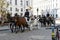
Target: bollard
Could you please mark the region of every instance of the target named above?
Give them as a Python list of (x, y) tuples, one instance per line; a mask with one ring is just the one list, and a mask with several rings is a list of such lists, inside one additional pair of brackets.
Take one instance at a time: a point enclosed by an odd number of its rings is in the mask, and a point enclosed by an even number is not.
[(55, 40), (55, 34), (56, 33), (52, 32), (52, 40)]
[(52, 40), (56, 40), (55, 39), (54, 27), (52, 25)]

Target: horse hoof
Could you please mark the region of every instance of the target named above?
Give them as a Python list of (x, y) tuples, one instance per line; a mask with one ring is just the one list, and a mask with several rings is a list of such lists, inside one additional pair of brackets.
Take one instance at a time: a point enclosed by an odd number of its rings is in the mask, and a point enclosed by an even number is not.
[(11, 33), (13, 33), (12, 31)]
[(31, 31), (30, 28), (29, 31)]
[(16, 34), (18, 33), (16, 32), (15, 32)]
[(23, 33), (24, 31), (25, 30), (20, 31)]
[(13, 30), (11, 30), (11, 33), (13, 33)]

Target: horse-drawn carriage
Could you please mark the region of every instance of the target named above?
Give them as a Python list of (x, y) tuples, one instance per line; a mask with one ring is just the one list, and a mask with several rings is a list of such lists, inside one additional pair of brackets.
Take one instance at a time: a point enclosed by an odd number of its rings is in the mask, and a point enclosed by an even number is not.
[[(21, 29), (21, 31), (24, 31), (26, 27), (27, 28), (30, 30), (31, 30), (33, 26), (31, 27), (32, 26), (28, 23), (27, 22), (25, 18), (26, 17), (13, 16), (15, 17), (11, 17), (10, 21), (9, 19), (10, 23), (10, 28), (13, 33), (14, 31), (17, 32), (17, 29)], [(52, 17), (53, 18), (49, 17), (42, 17), (37, 19), (40, 19), (38, 20), (33, 19), (35, 20), (34, 23), (30, 23), (33, 25), (37, 24), (37, 26), (39, 21), (40, 21), (40, 23), (43, 23), (45, 26), (47, 22), (48, 25), (52, 23), (54, 23), (54, 18)], [(46, 20), (49, 19), (48, 21)], [(38, 26), (36, 27), (39, 28)], [(31, 20), (30, 22), (32, 22)], [(35, 22), (36, 20), (36, 24)], [(30, 20), (30, 19), (29, 18), (29, 20)], [(48, 23), (49, 21), (49, 24)], [(39, 25), (40, 25), (40, 24), (39, 24)]]
[[(39, 18), (39, 20), (41, 23), (42, 24), (45, 26), (51, 26), (51, 24), (54, 24), (54, 17), (50, 16), (49, 17), (43, 16)], [(42, 25), (41, 24), (41, 26), (42, 26)]]

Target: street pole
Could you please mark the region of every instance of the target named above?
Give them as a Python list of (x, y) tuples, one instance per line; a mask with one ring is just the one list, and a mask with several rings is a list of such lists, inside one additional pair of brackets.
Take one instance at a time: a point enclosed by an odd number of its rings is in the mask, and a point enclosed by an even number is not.
[(38, 17), (38, 13), (39, 9), (37, 7), (37, 15)]

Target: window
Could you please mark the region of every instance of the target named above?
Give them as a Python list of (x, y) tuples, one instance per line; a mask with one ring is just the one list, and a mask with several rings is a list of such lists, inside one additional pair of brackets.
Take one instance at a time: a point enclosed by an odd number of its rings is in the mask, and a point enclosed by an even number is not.
[(12, 4), (12, 0), (10, 0), (10, 4)]
[(18, 11), (20, 10), (16, 8), (15, 10)]
[(23, 5), (23, 1), (21, 0), (21, 7)]
[(26, 5), (28, 6), (28, 1), (26, 1)]
[(56, 6), (57, 8), (57, 4), (56, 2)]
[(54, 8), (54, 3), (53, 6)]
[(21, 13), (23, 10), (23, 8), (21, 8)]
[(52, 1), (54, 2), (55, 0)]
[(15, 0), (15, 5), (17, 5), (17, 0)]
[(12, 7), (10, 7), (10, 11), (12, 11)]

